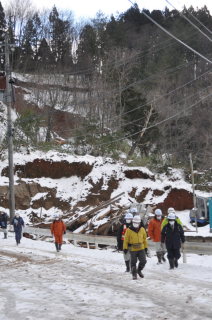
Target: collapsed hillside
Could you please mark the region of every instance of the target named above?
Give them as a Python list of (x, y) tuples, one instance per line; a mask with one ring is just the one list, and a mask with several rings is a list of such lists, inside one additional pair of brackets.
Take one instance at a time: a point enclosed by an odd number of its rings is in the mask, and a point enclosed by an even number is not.
[[(47, 224), (51, 222), (55, 212), (59, 213), (68, 225), (73, 225), (73, 222), (94, 209), (99, 205), (122, 193), (115, 205), (126, 209), (129, 205), (130, 201), (142, 204), (145, 207), (149, 206), (153, 207), (156, 206), (166, 212), (167, 208), (172, 206), (177, 210), (191, 209), (193, 206), (193, 200), (191, 190), (191, 185), (187, 183), (183, 180), (183, 172), (175, 169), (171, 170), (168, 177), (164, 174), (155, 174), (146, 168), (142, 167), (129, 167), (120, 162), (116, 162), (110, 158), (95, 157), (89, 156), (73, 156), (62, 153), (57, 153), (52, 151), (47, 153), (35, 152), (30, 154), (16, 153), (14, 157), (15, 191), (15, 208), (24, 218), (26, 222), (31, 224), (42, 223)], [(8, 162), (5, 160), (0, 163), (0, 210), (5, 209), (9, 214)], [(107, 222), (110, 218), (111, 203), (107, 205), (97, 213), (98, 226)], [(83, 229), (83, 224), (89, 221), (87, 216), (80, 224), (76, 223), (75, 227)], [(95, 226), (95, 218), (92, 214), (92, 222)], [(103, 215), (102, 219), (98, 218)]]

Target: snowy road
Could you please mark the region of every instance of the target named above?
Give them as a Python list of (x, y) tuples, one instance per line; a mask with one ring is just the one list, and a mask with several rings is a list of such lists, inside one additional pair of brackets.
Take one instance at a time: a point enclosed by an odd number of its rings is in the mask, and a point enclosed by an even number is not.
[(124, 273), (124, 266), (122, 254), (108, 250), (90, 250), (82, 248), (76, 248), (70, 244), (63, 245), (61, 254), (55, 253), (53, 244), (40, 241), (32, 241), (23, 237), (21, 246), (17, 247), (14, 239), (11, 235), (8, 240), (0, 240), (0, 264), (1, 270), (0, 309), (0, 320), (10, 319), (19, 320), (35, 320), (39, 319), (48, 320), (63, 319), (67, 320), (96, 319), (198, 319), (212, 319), (212, 256), (187, 255), (188, 264), (183, 264), (180, 258), (179, 268), (172, 271), (168, 271), (168, 263), (161, 265), (156, 265), (156, 257), (149, 259), (144, 272), (145, 278), (132, 281), (130, 275)]

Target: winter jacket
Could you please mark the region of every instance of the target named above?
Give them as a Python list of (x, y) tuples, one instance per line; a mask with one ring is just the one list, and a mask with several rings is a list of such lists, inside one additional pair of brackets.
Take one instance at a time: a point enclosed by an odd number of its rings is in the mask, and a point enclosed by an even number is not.
[(52, 236), (54, 234), (56, 236), (62, 236), (64, 232), (65, 230), (66, 232), (66, 228), (65, 225), (63, 221), (59, 219), (58, 221), (56, 220), (53, 221), (51, 225), (51, 232)]
[(11, 224), (14, 225), (14, 231), (17, 232), (21, 232), (22, 230), (22, 226), (24, 226), (24, 222), (23, 218), (19, 216), (17, 219), (16, 215), (12, 220)]
[[(166, 219), (165, 217), (161, 226), (161, 232), (163, 228), (167, 223), (168, 225), (168, 221), (169, 223), (167, 216)], [(183, 229), (183, 225), (181, 221), (177, 216), (176, 219), (177, 223), (181, 225)]]
[[(126, 223), (126, 219), (124, 219), (121, 226), (119, 227), (117, 235), (117, 246), (120, 251), (124, 250), (123, 249), (123, 243), (124, 241), (122, 240), (125, 236), (127, 230), (132, 224), (133, 223), (128, 224)], [(141, 219), (140, 227), (141, 227), (145, 228), (144, 227), (143, 221)], [(126, 225), (126, 231), (124, 231), (125, 227)]]
[(131, 245), (131, 251), (138, 251), (144, 249), (148, 247), (147, 241), (147, 237), (145, 229), (143, 227), (139, 227), (138, 231), (132, 226), (130, 226), (127, 230), (124, 240), (123, 249), (128, 249), (128, 245)]
[(170, 224), (166, 224), (162, 230), (161, 235), (161, 243), (164, 243), (164, 241), (166, 242), (166, 246), (167, 250), (172, 249), (170, 248), (179, 249), (181, 246), (181, 240), (183, 244), (185, 242), (185, 238), (184, 233), (182, 226), (175, 221), (174, 228), (172, 228)]
[(121, 226), (119, 227), (117, 235), (117, 245), (118, 249), (122, 251), (123, 249), (123, 235), (125, 238), (125, 236), (126, 232), (125, 233), (124, 235), (123, 234), (126, 226), (126, 230), (127, 232), (127, 230), (129, 227), (130, 225), (131, 227), (131, 222), (130, 224), (126, 223), (126, 219), (124, 219)]
[(161, 226), (164, 219), (159, 220), (155, 217), (151, 219), (149, 223), (147, 228), (148, 230), (148, 234), (151, 239), (155, 242), (160, 242), (161, 240)]
[(0, 222), (1, 224), (1, 228), (6, 229), (7, 229), (7, 214), (5, 213), (4, 212), (1, 216)]

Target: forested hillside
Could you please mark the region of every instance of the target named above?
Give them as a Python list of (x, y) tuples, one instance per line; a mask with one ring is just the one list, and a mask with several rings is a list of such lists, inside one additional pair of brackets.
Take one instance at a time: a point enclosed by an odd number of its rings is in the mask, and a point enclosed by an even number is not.
[[(158, 163), (164, 154), (168, 155), (171, 164), (188, 163), (188, 155), (192, 153), (196, 167), (210, 168), (212, 163), (212, 128), (211, 123), (212, 67), (209, 61), (212, 60), (212, 17), (206, 7), (200, 9), (186, 8), (180, 13), (176, 10), (150, 11), (133, 6), (127, 11), (116, 16), (106, 17), (100, 11), (92, 21), (75, 21), (73, 12), (61, 11), (54, 6), (51, 11), (37, 11), (29, 6), (27, 1), (11, 0), (5, 9), (0, 4), (0, 37), (6, 28), (8, 28), (11, 43), (16, 43), (15, 51), (11, 58), (12, 71), (24, 77), (15, 84), (16, 90), (20, 86), (27, 88), (31, 93), (30, 103), (20, 111), (15, 125), (14, 145), (20, 145), (20, 131), (22, 129), (21, 144), (27, 146), (51, 148), (51, 143), (57, 135), (66, 139), (66, 144), (82, 154), (109, 155), (117, 159), (124, 152), (139, 163)], [(171, 37), (146, 17), (146, 14), (156, 22), (195, 51), (191, 50)], [(44, 124), (46, 129), (45, 139), (41, 143), (37, 138), (37, 133)], [(56, 126), (60, 110), (63, 114), (65, 126)], [(1, 68), (4, 68), (4, 58), (1, 59)], [(139, 135), (143, 135), (139, 141)]]

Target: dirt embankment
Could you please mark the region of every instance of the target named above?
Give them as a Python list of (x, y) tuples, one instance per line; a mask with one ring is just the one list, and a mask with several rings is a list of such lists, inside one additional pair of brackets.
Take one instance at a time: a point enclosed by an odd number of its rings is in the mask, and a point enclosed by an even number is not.
[[(68, 178), (72, 176), (77, 176), (82, 182), (92, 170), (93, 166), (85, 162), (74, 162), (70, 163), (66, 161), (56, 162), (58, 161), (48, 161), (41, 159), (36, 159), (32, 162), (29, 162), (24, 165), (15, 165), (14, 171), (20, 179), (18, 185), (15, 185), (15, 201), (16, 209), (26, 210), (30, 208), (35, 209), (44, 208), (48, 210), (53, 207), (58, 208), (64, 212), (69, 212), (72, 208), (71, 203), (72, 199), (71, 197), (65, 201), (57, 194), (57, 189), (53, 188), (43, 187), (38, 183), (33, 180), (27, 183), (21, 179), (25, 179), (23, 178), (34, 179), (44, 177), (44, 178), (59, 179), (64, 177)], [(185, 190), (181, 189), (172, 189), (170, 185), (161, 190), (152, 190), (149, 188), (144, 188), (138, 195), (136, 186), (129, 192), (129, 196), (136, 199), (137, 203), (141, 203), (147, 198), (145, 197), (153, 198), (161, 196), (168, 190), (168, 195), (163, 202), (156, 206), (166, 211), (168, 207), (173, 207), (177, 210), (191, 209), (193, 206), (193, 199), (192, 194)], [(88, 182), (93, 187), (91, 187), (85, 199), (78, 201), (75, 207), (95, 206), (100, 202), (109, 200), (114, 190), (118, 189), (120, 181), (112, 176), (107, 178), (107, 188), (103, 187), (104, 182), (103, 177), (98, 181), (94, 183), (91, 178)], [(139, 179), (138, 184), (147, 179), (155, 182), (155, 178), (153, 174), (148, 174), (137, 169), (130, 169), (123, 172), (127, 179)], [(0, 186), (0, 206), (7, 208), (9, 208), (9, 191), (8, 186)], [(0, 174), (8, 177), (8, 167), (5, 167)], [(32, 200), (38, 193), (42, 193), (36, 199)], [(151, 197), (148, 196), (151, 192)]]

